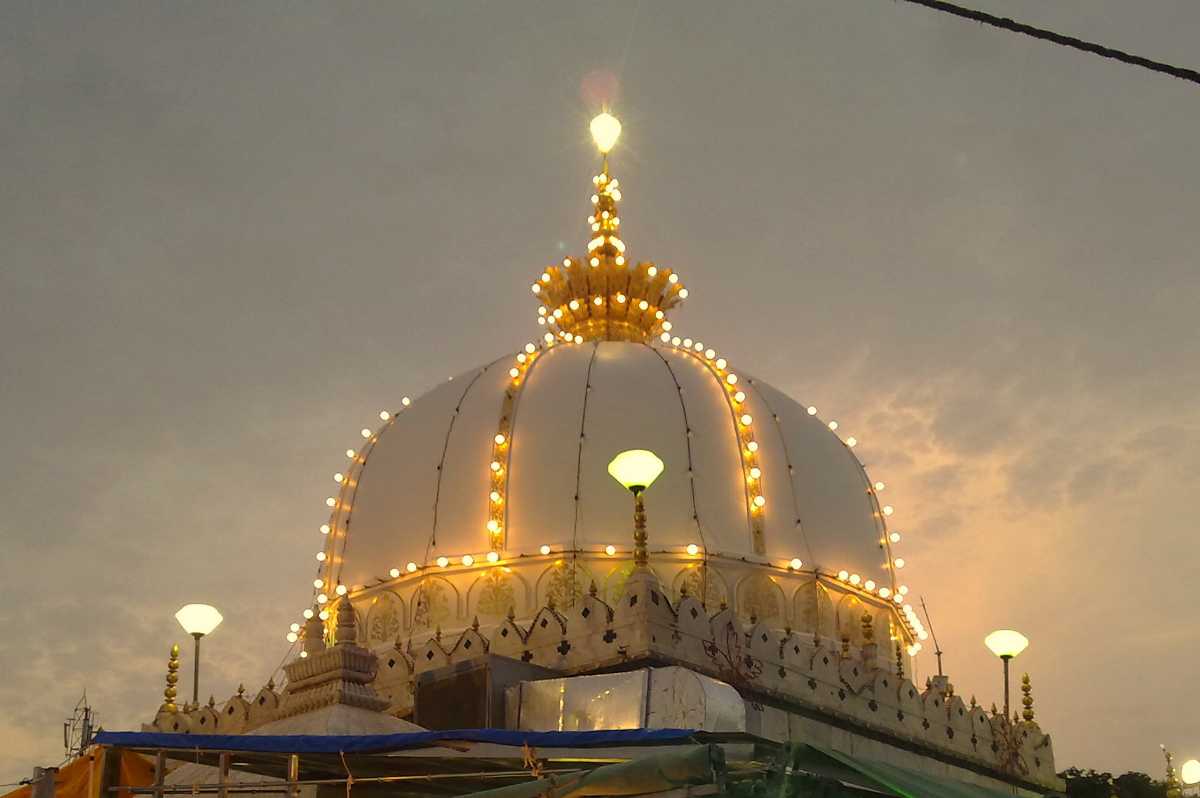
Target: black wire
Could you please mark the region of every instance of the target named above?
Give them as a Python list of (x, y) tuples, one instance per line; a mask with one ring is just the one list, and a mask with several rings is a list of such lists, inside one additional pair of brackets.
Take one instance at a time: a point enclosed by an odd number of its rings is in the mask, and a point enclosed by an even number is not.
[(1101, 45), (1021, 23), (1006, 17), (1000, 17), (939, 0), (902, 0), (904, 1), (1010, 31), (1144, 68), (1194, 83), (1200, 84), (1200, 72), (1155, 61)]

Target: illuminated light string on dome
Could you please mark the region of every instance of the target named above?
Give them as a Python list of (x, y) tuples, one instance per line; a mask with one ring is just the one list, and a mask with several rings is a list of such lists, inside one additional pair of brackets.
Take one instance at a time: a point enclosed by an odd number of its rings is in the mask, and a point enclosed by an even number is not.
[(716, 350), (690, 338), (680, 338), (665, 331), (660, 335), (660, 340), (687, 354), (702, 364), (716, 379), (723, 389), (737, 431), (744, 481), (743, 487), (755, 550), (759, 554), (765, 553), (764, 527), (764, 516), (767, 503), (763, 476), (758, 455), (759, 445), (754, 433), (754, 419), (745, 407), (746, 395), (739, 383), (739, 376), (730, 369), (726, 359), (717, 356)]
[[(365, 443), (362, 449), (348, 448), (343, 452), (350, 463), (348, 469), (333, 473), (333, 481), (340, 486), (339, 496), (326, 498), (325, 504), (331, 511), (328, 520), (318, 528), (325, 544), (315, 557), (318, 563), (316, 576), (312, 582), (312, 605), (324, 605), (330, 600), (325, 591), (331, 583), (337, 541), (343, 537), (343, 525), (338, 525), (339, 518), (347, 518), (352, 508), (353, 497), (358, 485), (357, 477), (384, 429), (395, 421), (397, 414), (387, 410), (380, 410), (378, 416), (382, 424), (376, 431), (366, 427), (359, 432)], [(288, 641), (294, 643), (300, 631), (297, 624), (292, 624), (287, 636)], [(348, 592), (347, 586), (337, 583), (333, 589), (336, 596), (345, 596)], [(300, 614), (306, 620), (313, 617), (314, 610), (306, 607)], [(404, 396), (401, 400), (401, 409), (409, 407), (412, 401), (410, 397)], [(329, 614), (322, 609), (320, 616), (322, 620), (327, 620)]]
[[(718, 356), (716, 350), (690, 338), (675, 336), (663, 331), (659, 340), (697, 359), (718, 377), (725, 390), (741, 438), (743, 459), (752, 527), (757, 543), (762, 537), (762, 511), (766, 504), (761, 468), (757, 461), (758, 445), (753, 436), (753, 416), (745, 409), (746, 395), (739, 385), (739, 377), (731, 369), (726, 359)], [(863, 592), (885, 599), (892, 597), (899, 599), (901, 595), (892, 588), (856, 574), (843, 571), (838, 574), (838, 579)], [(883, 528), (883, 542), (893, 573), (908, 565), (903, 557), (893, 557), (886, 543), (897, 544), (901, 541), (901, 533), (887, 530), (886, 522), (895, 512), (895, 507), (889, 504), (879, 508), (880, 521)], [(919, 638), (923, 628), (908, 612), (903, 617), (912, 635)], [(868, 492), (874, 497), (887, 486), (882, 481), (868, 482)], [(841, 441), (851, 450), (860, 442), (853, 436), (845, 436)], [(841, 425), (835, 420), (830, 420), (826, 425), (830, 431), (836, 434)], [(818, 412), (816, 406), (806, 407), (807, 414), (815, 417)]]

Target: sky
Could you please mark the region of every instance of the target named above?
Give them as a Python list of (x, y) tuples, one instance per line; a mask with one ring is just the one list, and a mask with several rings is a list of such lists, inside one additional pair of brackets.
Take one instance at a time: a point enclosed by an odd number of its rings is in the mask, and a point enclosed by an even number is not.
[[(952, 682), (986, 706), (1001, 698), (1000, 667), (981, 642), (992, 628), (1019, 628), (1032, 642), (1013, 668), (1031, 673), (1039, 721), (1053, 736), (1058, 765), (1162, 773), (1158, 743), (1200, 758), (1197, 498), (1200, 494), (1200, 224), (1200, 86), (889, 0), (722, 3), (68, 3), (13, 0), (0, 5), (0, 526), (5, 576), (0, 602), (0, 784), (62, 759), (61, 724), (85, 689), (105, 728), (137, 729), (159, 706), (169, 645), (187, 642), (172, 616), (180, 604), (204, 600), (223, 609), (226, 621), (205, 643), (204, 695), (259, 688), (287, 652), (280, 631), (309, 600), (312, 553), (331, 473), (378, 410), (520, 345), (536, 331), (528, 285), (545, 265), (584, 248), (595, 156), (585, 128), (606, 89), (625, 128), (612, 165), (623, 186), (622, 233), (632, 255), (679, 269), (692, 292), (675, 328), (714, 344), (734, 363), (821, 410), (863, 441), (857, 451), (875, 478), (885, 480), (906, 538), (910, 585), (927, 600)], [(1200, 6), (1188, 0), (972, 0), (976, 7), (1194, 69)], [(933, 671), (929, 645), (919, 658), (919, 678)]]

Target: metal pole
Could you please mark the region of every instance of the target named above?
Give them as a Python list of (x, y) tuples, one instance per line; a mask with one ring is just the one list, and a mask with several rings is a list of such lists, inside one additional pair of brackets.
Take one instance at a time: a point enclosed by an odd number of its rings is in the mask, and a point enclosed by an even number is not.
[(198, 694), (199, 672), (200, 663), (199, 659), (200, 653), (200, 640), (203, 635), (194, 632), (193, 636), (195, 641), (194, 658), (193, 701), (193, 706), (198, 706)]
[(1004, 673), (1004, 710), (1006, 721), (1011, 720), (1010, 707), (1009, 662), (1012, 657), (1007, 656), (1002, 657)]

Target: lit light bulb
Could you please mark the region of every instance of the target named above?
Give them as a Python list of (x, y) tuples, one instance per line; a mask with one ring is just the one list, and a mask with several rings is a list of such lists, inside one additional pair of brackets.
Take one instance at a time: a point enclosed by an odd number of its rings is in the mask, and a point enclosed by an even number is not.
[(312, 619), (314, 613), (312, 609), (307, 608), (302, 611), (302, 616), (307, 620)]
[(761, 477), (761, 470), (757, 466), (750, 468), (749, 473), (751, 479), (756, 480)]
[(603, 112), (592, 119), (589, 128), (595, 144), (601, 153), (607, 155), (612, 149), (619, 137), (621, 130), (621, 124), (616, 118), (607, 112)]
[(838, 422), (835, 420), (828, 422), (828, 426), (830, 430), (835, 431), (837, 430), (839, 426)]
[(851, 436), (845, 440), (847, 447), (854, 448), (858, 442), (856, 438)]
[(886, 487), (885, 483), (881, 481), (874, 482), (874, 488), (876, 492), (883, 491)]
[(794, 558), (790, 561), (789, 566), (794, 570), (798, 570), (802, 567), (803, 563), (800, 558)]
[(588, 261), (592, 267), (599, 267), (599, 260), (597, 257), (593, 257)]
[(754, 507), (762, 508), (766, 502), (765, 497), (760, 494), (755, 496), (753, 500)]
[(746, 395), (744, 392), (739, 390), (735, 392), (733, 396), (735, 403), (739, 404), (745, 401)]
[(741, 423), (746, 426), (752, 425), (753, 420), (752, 416), (749, 414), (743, 414), (740, 418)]
[(334, 592), (339, 596), (344, 596), (348, 591), (345, 585), (338, 584)]
[(384, 410), (379, 413), (380, 420), (387, 421), (391, 418), (391, 414), (388, 411)]
[(333, 480), (337, 483), (342, 483), (345, 477), (342, 473), (336, 472), (333, 476)]
[(694, 556), (699, 553), (699, 548), (697, 544), (693, 543), (689, 543), (686, 548), (686, 550), (689, 555)]
[(605, 547), (605, 553), (610, 557), (616, 555), (616, 547), (610, 544)]
[(317, 597), (317, 604), (324, 604), (328, 602), (328, 596), (324, 593), (320, 593)]
[(313, 580), (313, 587), (318, 589), (324, 586), (324, 581), (319, 578)]
[(499, 558), (498, 552), (494, 551), (489, 551), (486, 556), (487, 561), (491, 563), (497, 562)]
[(726, 376), (726, 381), (729, 385), (733, 385), (737, 383), (738, 379), (736, 374), (731, 373)]
[(415, 573), (418, 569), (418, 565), (414, 562), (409, 562), (406, 566), (406, 570), (410, 573)]
[(325, 621), (329, 619), (330, 615), (327, 610), (321, 610), (318, 616), (320, 620)]
[(818, 409), (814, 406), (809, 406), (807, 409), (807, 413), (810, 415), (816, 415)]
[(689, 293), (686, 288), (683, 288), (678, 291), (678, 296), (682, 299), (686, 299)]
[(655, 266), (652, 265), (647, 268), (647, 276), (651, 277), (655, 277), (657, 275), (658, 271)]
[(671, 322), (667, 321), (663, 321), (662, 328), (667, 331), (671, 330), (673, 326)]
[(624, 266), (626, 261), (625, 257), (623, 255), (619, 255), (615, 258), (615, 262), (617, 266)]
[(889, 535), (889, 539), (891, 543), (899, 543), (901, 539), (901, 533), (893, 531)]
[(573, 298), (569, 303), (569, 308), (573, 311), (578, 310), (579, 306), (579, 302)]
[(677, 336), (676, 336), (672, 338), (671, 343), (675, 346), (679, 346), (681, 342), (681, 339)]
[(603, 297), (599, 296), (595, 296), (593, 300), (593, 304), (600, 307), (603, 303)]
[(878, 592), (880, 597), (886, 599), (891, 595), (891, 590), (886, 587), (881, 587)]
[(286, 640), (290, 643), (295, 643), (298, 639), (298, 635), (294, 631), (289, 631), (286, 635)]
[(403, 407), (407, 407), (411, 405), (411, 400), (409, 396), (405, 396), (401, 398), (401, 403)]
[(894, 563), (895, 567), (898, 569), (905, 567), (905, 560), (902, 558), (895, 558)]
[(757, 442), (752, 440), (747, 443), (747, 450), (752, 453), (754, 453), (758, 451), (759, 446)]
[(503, 433), (498, 433), (494, 438), (494, 442), (498, 445), (502, 445), (506, 442), (506, 437)]
[(307, 658), (308, 656), (308, 652), (303, 650), (302, 649), (299, 653), (299, 657), (302, 658)]
[(501, 503), (502, 499), (501, 494), (497, 491), (492, 491), (489, 496), (490, 500), (494, 503)]
[(693, 343), (692, 339), (688, 338), (683, 338), (683, 346), (690, 349), (692, 347)]
[(712, 360), (716, 355), (715, 350), (710, 348), (705, 350), (705, 355), (706, 359)]
[(673, 284), (677, 283), (679, 279), (678, 275), (674, 273), (671, 273), (668, 278), (669, 282)]
[(394, 567), (389, 570), (389, 576), (392, 578), (398, 578), (401, 574), (400, 569)]
[(703, 352), (704, 348), (703, 343), (697, 341), (694, 345), (694, 348), (697, 353)]
[(539, 550), (542, 555), (549, 555), (551, 552), (551, 547), (547, 544), (541, 545)]
[(462, 556), (461, 561), (462, 565), (467, 566), (472, 566), (474, 563), (474, 559), (472, 555), (468, 554)]
[(443, 568), (447, 567), (449, 563), (449, 559), (444, 556), (440, 556), (436, 559), (436, 563), (439, 567)]
[(665, 343), (669, 342), (671, 337), (668, 332), (662, 332), (659, 339)]
[(582, 344), (583, 343), (583, 339), (581, 335), (576, 335), (574, 338), (574, 343), (578, 344)]
[(842, 581), (846, 581), (849, 576), (849, 572), (845, 570), (842, 570), (838, 572), (837, 578)]
[(868, 591), (874, 591), (876, 584), (873, 580), (868, 579), (864, 584), (865, 589)]
[(510, 376), (515, 379), (519, 376), (520, 372), (519, 368), (514, 367), (509, 370)]
[(487, 527), (488, 531), (494, 534), (498, 532), (500, 528), (499, 522), (495, 519), (490, 519), (487, 523)]
[(645, 311), (649, 308), (649, 303), (645, 300), (641, 300), (638, 306), (641, 311)]
[(893, 515), (894, 511), (894, 507), (890, 505), (885, 505), (882, 509), (882, 511), (885, 516), (889, 516)]
[(324, 562), (326, 559), (326, 553), (323, 551), (321, 551), (316, 554), (316, 560), (319, 562)]
[(900, 585), (898, 589), (900, 595), (906, 595), (909, 591), (908, 585)]
[(337, 499), (334, 497), (328, 497), (325, 501), (326, 505), (331, 508), (336, 507), (337, 503)]
[(330, 534), (331, 528), (329, 524), (322, 524), (320, 527), (321, 534), (326, 535)]
[(727, 365), (727, 360), (723, 358), (718, 358), (715, 363), (716, 367), (720, 370), (724, 370)]
[(360, 432), (361, 436), (365, 439), (369, 439), (372, 434), (371, 430), (367, 428), (363, 428)]

